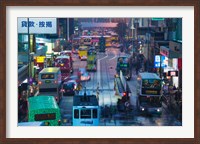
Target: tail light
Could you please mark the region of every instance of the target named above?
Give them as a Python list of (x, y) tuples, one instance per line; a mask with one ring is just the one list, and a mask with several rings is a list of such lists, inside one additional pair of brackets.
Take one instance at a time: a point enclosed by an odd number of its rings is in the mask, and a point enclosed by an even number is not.
[(61, 120), (58, 120), (58, 124), (60, 127), (61, 123)]
[(123, 92), (123, 96), (126, 96), (127, 95), (126, 92)]
[(41, 85), (42, 83), (43, 82), (39, 81), (38, 84)]

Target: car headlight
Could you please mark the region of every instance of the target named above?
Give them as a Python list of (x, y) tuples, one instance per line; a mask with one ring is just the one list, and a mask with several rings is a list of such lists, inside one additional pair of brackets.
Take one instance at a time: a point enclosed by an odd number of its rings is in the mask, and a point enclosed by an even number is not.
[(144, 111), (145, 109), (145, 108), (140, 106), (140, 110)]
[(157, 109), (157, 112), (161, 112), (161, 109)]

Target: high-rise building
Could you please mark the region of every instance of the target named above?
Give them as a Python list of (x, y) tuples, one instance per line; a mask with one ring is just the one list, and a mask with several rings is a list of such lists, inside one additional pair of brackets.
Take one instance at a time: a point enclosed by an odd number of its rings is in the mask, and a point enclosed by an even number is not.
[[(74, 33), (74, 18), (58, 18), (58, 33), (59, 37), (64, 38), (68, 40), (69, 40), (69, 39)], [(69, 28), (68, 26), (69, 24)]]

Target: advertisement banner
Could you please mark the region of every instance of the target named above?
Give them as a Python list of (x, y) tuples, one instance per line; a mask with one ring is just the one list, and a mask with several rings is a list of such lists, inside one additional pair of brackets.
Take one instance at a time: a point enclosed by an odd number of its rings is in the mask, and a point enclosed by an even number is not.
[[(154, 62), (154, 68), (158, 68), (162, 67), (163, 68), (168, 66), (168, 58), (165, 56), (155, 55)], [(161, 67), (160, 65), (161, 63)]]
[(28, 28), (29, 30), (29, 34), (56, 34), (57, 32), (57, 22), (56, 18), (29, 18), (29, 21), (28, 18), (18, 18), (18, 33), (21, 33), (28, 34)]

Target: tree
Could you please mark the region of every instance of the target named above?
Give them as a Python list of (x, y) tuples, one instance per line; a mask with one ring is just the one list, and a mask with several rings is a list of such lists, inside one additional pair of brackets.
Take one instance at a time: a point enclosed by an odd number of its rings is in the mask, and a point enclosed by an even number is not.
[(126, 23), (124, 22), (120, 22), (117, 24), (117, 28), (116, 26), (115, 31), (118, 35), (120, 39), (123, 39), (126, 33), (127, 28), (128, 28)]

